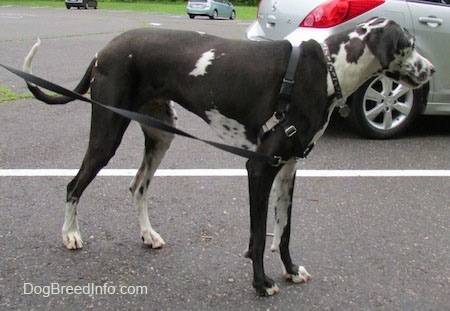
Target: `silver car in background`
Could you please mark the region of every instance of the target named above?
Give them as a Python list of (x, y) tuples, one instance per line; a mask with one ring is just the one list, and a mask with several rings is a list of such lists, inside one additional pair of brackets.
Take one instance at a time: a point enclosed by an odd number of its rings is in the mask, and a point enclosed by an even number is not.
[(358, 132), (366, 137), (382, 139), (395, 137), (407, 130), (418, 114), (443, 115), (450, 115), (450, 0), (261, 0), (258, 10), (257, 19), (247, 30), (247, 39), (259, 41), (287, 39), (296, 45), (311, 38), (320, 42), (330, 35), (353, 28), (359, 23), (364, 22), (375, 16), (392, 19), (408, 29), (416, 38), (416, 48), (436, 66), (437, 71), (430, 82), (420, 89), (412, 90), (398, 84), (384, 76), (376, 76), (359, 88), (347, 101), (350, 108), (349, 121)]
[(187, 6), (187, 13), (192, 20), (196, 16), (207, 16), (211, 19), (224, 18), (228, 18), (231, 20), (235, 19), (236, 15), (236, 11), (235, 8), (231, 2), (227, 0), (189, 0)]

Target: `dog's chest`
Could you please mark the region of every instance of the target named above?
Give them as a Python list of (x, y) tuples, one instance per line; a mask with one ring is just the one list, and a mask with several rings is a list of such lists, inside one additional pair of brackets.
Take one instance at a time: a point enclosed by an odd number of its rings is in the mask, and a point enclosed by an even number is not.
[(248, 140), (246, 136), (246, 130), (244, 125), (233, 119), (227, 117), (222, 114), (216, 109), (212, 109), (205, 112), (210, 126), (216, 133), (219, 137), (228, 143), (236, 147), (244, 148), (245, 149), (253, 150), (257, 147), (253, 143)]

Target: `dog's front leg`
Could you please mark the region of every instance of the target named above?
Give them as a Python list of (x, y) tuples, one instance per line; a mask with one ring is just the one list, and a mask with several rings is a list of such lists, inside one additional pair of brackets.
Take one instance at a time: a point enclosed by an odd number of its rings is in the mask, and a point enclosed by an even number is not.
[(289, 247), (291, 228), (291, 220), (292, 202), (295, 180), (295, 176), (297, 164), (294, 160), (292, 162), (285, 164), (277, 175), (273, 186), (273, 190), (275, 197), (275, 222), (274, 237), (271, 250), (275, 252), (279, 252), (283, 266), (283, 274), (286, 280), (291, 280), (295, 283), (299, 283), (306, 282), (311, 277), (304, 267), (295, 265), (292, 262), (290, 254)]
[(67, 201), (65, 211), (65, 216), (64, 223), (62, 229), (62, 237), (64, 245), (68, 249), (81, 249), (83, 246), (83, 242), (79, 231), (79, 227), (77, 217), (77, 210), (78, 200), (73, 200), (71, 201)]
[(249, 160), (247, 163), (250, 201), (250, 240), (248, 252), (246, 254), (247, 257), (252, 259), (253, 265), (253, 286), (259, 295), (268, 296), (276, 294), (279, 290), (274, 281), (265, 275), (263, 259), (265, 246), (267, 220), (268, 202), (273, 181), (279, 169), (258, 161)]

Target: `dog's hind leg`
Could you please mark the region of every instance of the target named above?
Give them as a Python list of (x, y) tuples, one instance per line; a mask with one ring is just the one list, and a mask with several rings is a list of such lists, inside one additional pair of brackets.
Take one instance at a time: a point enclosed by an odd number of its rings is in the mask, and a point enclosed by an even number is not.
[[(152, 227), (148, 216), (147, 197), (148, 187), (155, 172), (162, 160), (173, 138), (172, 134), (166, 133), (158, 130), (142, 127), (145, 138), (145, 150), (142, 163), (133, 181), (129, 187), (134, 199), (134, 204), (137, 209), (138, 213), (141, 235), (144, 244), (154, 248), (160, 248), (164, 246), (165, 242), (161, 237)], [(148, 105), (145, 105), (146, 109), (139, 112), (148, 114), (165, 122), (175, 127), (176, 116), (175, 111), (171, 102), (163, 101), (155, 101)]]
[(77, 208), (78, 202), (83, 192), (97, 174), (108, 162), (111, 159), (120, 143), (124, 133), (130, 121), (98, 106), (92, 106), (92, 116), (90, 138), (88, 148), (85, 154), (80, 170), (73, 180), (67, 186), (67, 199), (64, 223), (62, 229), (62, 236), (64, 245), (69, 249), (77, 249), (82, 248), (83, 244), (79, 230), (77, 218)]
[(304, 267), (295, 265), (292, 262), (289, 249), (291, 222), (292, 200), (295, 181), (296, 166), (296, 162), (293, 161), (284, 165), (278, 174), (276, 178), (272, 189), (275, 196), (275, 223), (274, 236), (271, 248), (272, 251), (280, 253), (281, 260), (283, 264), (283, 274), (285, 278), (291, 280), (295, 283), (299, 283), (306, 282), (311, 277)]

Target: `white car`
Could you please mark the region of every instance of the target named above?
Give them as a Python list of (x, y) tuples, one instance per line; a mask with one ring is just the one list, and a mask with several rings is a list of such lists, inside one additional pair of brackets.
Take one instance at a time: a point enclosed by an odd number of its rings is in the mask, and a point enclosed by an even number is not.
[(76, 7), (78, 9), (83, 8), (88, 9), (91, 7), (95, 9), (97, 9), (98, 4), (97, 1), (98, 0), (65, 0), (66, 8), (69, 9), (72, 7)]
[(191, 19), (195, 18), (197, 16), (208, 16), (210, 19), (227, 18), (231, 20), (235, 19), (236, 15), (236, 11), (235, 8), (231, 2), (227, 0), (189, 0), (187, 6), (187, 13)]
[(384, 76), (374, 77), (358, 89), (347, 101), (350, 108), (349, 121), (359, 133), (370, 138), (392, 138), (406, 131), (418, 114), (443, 115), (450, 115), (450, 59), (448, 54), (450, 50), (450, 0), (306, 0), (262, 0), (259, 5), (257, 19), (247, 30), (247, 39), (259, 41), (289, 39), (294, 45), (311, 38), (320, 41), (332, 34), (353, 28), (358, 24), (376, 16), (392, 19), (408, 29), (416, 38), (416, 48), (435, 65), (437, 71), (428, 84), (419, 89), (412, 90), (398, 84)]

